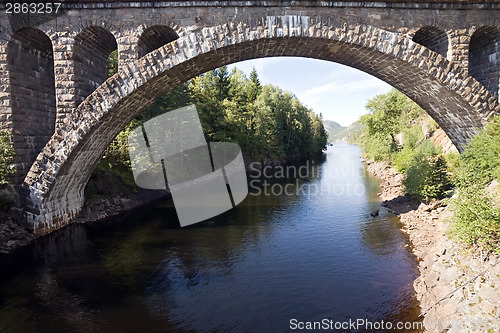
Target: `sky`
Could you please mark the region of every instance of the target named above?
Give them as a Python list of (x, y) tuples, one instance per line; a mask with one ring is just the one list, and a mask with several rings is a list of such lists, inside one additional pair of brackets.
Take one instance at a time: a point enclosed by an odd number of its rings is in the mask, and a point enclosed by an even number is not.
[(291, 92), (304, 104), (318, 114), (322, 113), (324, 120), (333, 120), (343, 126), (348, 126), (358, 120), (360, 116), (367, 113), (364, 107), (367, 101), (379, 94), (388, 92), (392, 86), (370, 75), (350, 67), (327, 61), (304, 58), (290, 57), (274, 57), (272, 58), (263, 58), (245, 61), (230, 65), (229, 69), (237, 68), (249, 75), (254, 66), (258, 73), (261, 84), (273, 84)]

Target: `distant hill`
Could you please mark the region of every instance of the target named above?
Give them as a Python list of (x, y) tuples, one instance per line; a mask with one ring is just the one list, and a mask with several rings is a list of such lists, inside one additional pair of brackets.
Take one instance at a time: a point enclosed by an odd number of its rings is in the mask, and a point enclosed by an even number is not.
[(326, 132), (327, 130), (328, 136), (328, 140), (331, 142), (335, 141), (339, 134), (347, 129), (347, 127), (342, 126), (336, 122), (334, 121), (328, 120), (324, 120), (323, 122)]
[(339, 133), (338, 134), (334, 139), (334, 141), (340, 141), (353, 143), (357, 143), (361, 134), (363, 133), (365, 127), (366, 126), (358, 121), (356, 121), (348, 127), (343, 131)]
[(339, 142), (341, 141), (346, 142), (350, 142), (354, 143), (360, 136), (364, 129), (364, 125), (358, 121), (353, 123), (349, 127), (345, 127), (333, 121), (327, 120), (323, 120), (324, 126), (328, 134), (328, 138), (329, 142)]

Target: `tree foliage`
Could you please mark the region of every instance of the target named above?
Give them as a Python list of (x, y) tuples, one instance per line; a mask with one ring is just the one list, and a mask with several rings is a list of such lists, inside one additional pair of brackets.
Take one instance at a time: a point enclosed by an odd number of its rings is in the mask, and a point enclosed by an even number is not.
[[(352, 139), (360, 144), (367, 156), (376, 161), (386, 160), (390, 161), (392, 156), (402, 148), (401, 145), (414, 148), (422, 139), (417, 134), (422, 133), (420, 119), (424, 118), (427, 114), (417, 104), (396, 89), (392, 89), (389, 93), (379, 95), (368, 101), (365, 107), (370, 113), (361, 117), (360, 121), (364, 126), (364, 131), (357, 137)], [(399, 134), (403, 134), (403, 142), (399, 142), (397, 138)]]
[(106, 71), (107, 75), (108, 78), (112, 76), (118, 72), (118, 50), (116, 49), (110, 53), (107, 59), (106, 67)]
[(208, 72), (192, 80), (189, 84), (189, 91), (198, 109), (203, 128), (208, 139), (218, 141), (232, 141), (238, 143), (244, 152), (257, 160), (266, 158), (277, 159), (285, 159), (289, 157), (321, 152), (327, 141), (326, 132), (323, 126), (321, 116), (316, 115), (306, 107), (292, 94), (272, 85), (262, 86), (254, 68), (248, 79), (242, 71), (236, 70), (229, 74), (226, 67), (222, 67), (213, 71)]
[(360, 122), (365, 125), (364, 131), (356, 140), (362, 147), (367, 156), (376, 161), (387, 161), (392, 163), (398, 171), (405, 175), (403, 183), (406, 193), (416, 198), (426, 200), (433, 198), (442, 198), (451, 189), (451, 185), (445, 160), (440, 156), (441, 150), (427, 137), (437, 128), (437, 124), (414, 102), (396, 89), (392, 89), (389, 93), (376, 96), (365, 105), (370, 113), (361, 117)]
[[(207, 141), (226, 141), (238, 143), (245, 155), (257, 161), (262, 161), (266, 159), (283, 160), (293, 157), (305, 157), (322, 151), (327, 141), (327, 135), (322, 122), (321, 115), (317, 115), (307, 108), (292, 94), (272, 85), (262, 86), (256, 71), (252, 70), (249, 77), (239, 70), (235, 69), (230, 73), (227, 66), (210, 71), (176, 87), (162, 96), (144, 110), (119, 134), (106, 150), (102, 160), (98, 164), (98, 172), (115, 173), (122, 178), (131, 179), (130, 163), (127, 144), (128, 136), (134, 128), (152, 118), (174, 109), (195, 103)], [(108, 59), (108, 74), (113, 75), (117, 69), (117, 53), (113, 52)]]
[(432, 158), (428, 158), (423, 155), (416, 155), (413, 159), (406, 171), (406, 176), (403, 181), (403, 184), (407, 193), (411, 196), (427, 201), (432, 198), (436, 198), (441, 199), (451, 190), (452, 186), (447, 170), (446, 162), (443, 156), (437, 156)]
[(496, 116), (488, 123), (483, 131), (478, 135), (473, 138), (462, 155), (463, 158), (467, 165), (469, 173), (467, 177), (472, 180), (484, 183), (488, 183), (495, 179), (500, 180), (500, 116)]
[(460, 156), (454, 156), (452, 160), (453, 170), (453, 180), (457, 187), (456, 194), (451, 200), (451, 206), (454, 213), (451, 219), (451, 228), (454, 235), (467, 244), (477, 245), (500, 252), (500, 191), (492, 187), (494, 180), (500, 181), (500, 115), (488, 123), (484, 130), (480, 131), (478, 135), (474, 137)]
[(0, 133), (0, 184), (8, 183), (11, 175), (16, 171), (12, 166), (14, 161), (15, 152), (11, 140), (11, 132), (3, 130)]
[[(370, 111), (370, 114), (362, 116), (360, 120), (366, 127), (366, 132), (369, 137), (377, 137), (378, 141), (386, 146), (390, 146), (384, 149), (392, 152), (396, 151), (398, 147), (398, 143), (396, 139), (396, 135), (404, 130), (411, 124), (417, 120), (419, 116), (426, 114), (419, 106), (406, 96), (393, 88), (389, 93), (378, 95), (367, 103), (365, 107)], [(391, 138), (389, 142), (387, 138)]]
[(478, 135), (474, 137), (461, 155), (447, 155), (445, 159), (441, 154), (441, 150), (428, 137), (439, 126), (414, 103), (395, 89), (387, 94), (379, 95), (366, 104), (370, 114), (361, 117), (360, 121), (366, 128), (353, 141), (361, 145), (366, 155), (372, 159), (390, 161), (405, 177), (403, 183), (408, 194), (419, 199), (442, 198), (455, 186), (455, 195), (449, 200), (453, 214), (450, 220), (452, 233), (464, 243), (479, 246), (500, 252), (500, 191), (498, 185), (494, 186), (500, 179), (500, 116), (494, 117)]

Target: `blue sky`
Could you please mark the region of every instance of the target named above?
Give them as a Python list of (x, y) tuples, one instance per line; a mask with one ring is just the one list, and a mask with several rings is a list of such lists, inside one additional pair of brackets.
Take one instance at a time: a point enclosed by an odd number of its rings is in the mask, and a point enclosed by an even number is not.
[(264, 58), (245, 61), (230, 65), (229, 69), (238, 68), (248, 75), (254, 66), (258, 73), (261, 83), (276, 85), (295, 94), (304, 104), (318, 113), (322, 112), (324, 120), (333, 120), (344, 126), (348, 126), (359, 118), (363, 114), (367, 113), (364, 106), (369, 99), (379, 94), (389, 92), (391, 86), (373, 76), (352, 68), (332, 62), (304, 58), (290, 57), (276, 57), (272, 58)]

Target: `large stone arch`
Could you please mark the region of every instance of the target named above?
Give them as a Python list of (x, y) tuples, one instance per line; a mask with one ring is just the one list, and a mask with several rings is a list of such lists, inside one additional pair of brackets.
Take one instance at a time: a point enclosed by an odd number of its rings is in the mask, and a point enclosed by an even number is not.
[(372, 26), (342, 22), (333, 22), (329, 19), (289, 16), (269, 17), (200, 29), (190, 33), (146, 55), (137, 61), (124, 64), (116, 75), (106, 81), (72, 112), (64, 121), (34, 163), (24, 183), (28, 201), (26, 205), (27, 217), (36, 232), (42, 234), (67, 224), (79, 211), (84, 201), (83, 190), (96, 164), (107, 146), (118, 132), (145, 107), (162, 94), (189, 79), (219, 66), (247, 59), (272, 56), (301, 56), (337, 62), (359, 69), (386, 81), (406, 94), (426, 110), (446, 132), (459, 149), (482, 127), (486, 118), (500, 111), (499, 103), (489, 92), (460, 68), (429, 49), (413, 42), (409, 36), (382, 30)]

